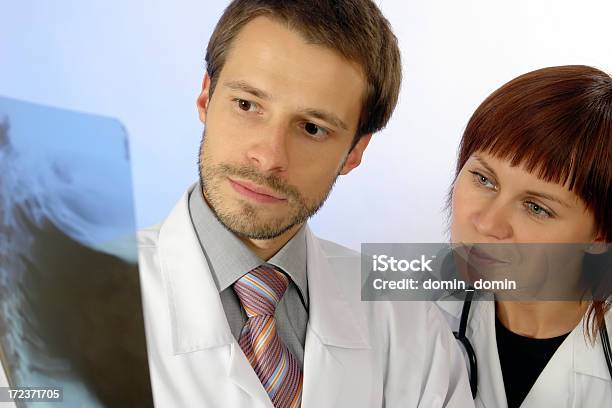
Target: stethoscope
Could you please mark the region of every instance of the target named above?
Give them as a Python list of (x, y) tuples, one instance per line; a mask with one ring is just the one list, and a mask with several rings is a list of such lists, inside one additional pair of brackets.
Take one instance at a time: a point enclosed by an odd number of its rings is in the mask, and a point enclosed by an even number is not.
[[(468, 357), (469, 367), (469, 375), (470, 387), (473, 398), (475, 398), (477, 394), (478, 375), (476, 354), (470, 341), (466, 336), (466, 331), (472, 299), (474, 295), (474, 290), (470, 291), (466, 291), (466, 297), (464, 301), (460, 320), (459, 331), (453, 332), (455, 338), (461, 342), (465, 350)], [(606, 324), (604, 319), (600, 328), (600, 334), (602, 346), (608, 369), (612, 380), (612, 349), (607, 331)]]

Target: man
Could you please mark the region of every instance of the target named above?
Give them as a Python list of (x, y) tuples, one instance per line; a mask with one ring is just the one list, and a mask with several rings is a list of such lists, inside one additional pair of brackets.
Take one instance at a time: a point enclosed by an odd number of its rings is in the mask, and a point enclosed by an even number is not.
[(208, 64), (197, 106), (205, 130), (199, 157), (200, 183), (190, 189), (161, 225), (142, 232), (140, 240), (140, 261), (151, 374), (156, 405), (166, 407), (279, 407), (472, 406), (464, 364), (453, 337), (433, 305), (414, 302), (360, 302), (360, 260), (357, 253), (315, 237), (305, 224), (324, 202), (338, 175), (345, 175), (358, 166), (372, 135), (386, 124), (396, 104), (401, 74), (398, 46), (387, 22), (371, 0), (311, 1), (236, 0), (225, 10), (209, 42), (206, 59)]

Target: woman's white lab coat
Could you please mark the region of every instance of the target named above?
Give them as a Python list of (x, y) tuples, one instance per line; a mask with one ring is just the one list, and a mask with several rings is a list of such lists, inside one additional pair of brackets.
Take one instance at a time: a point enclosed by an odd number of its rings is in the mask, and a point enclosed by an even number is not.
[[(567, 337), (554, 354), (536, 381), (523, 402), (521, 408), (567, 408), (572, 407), (589, 408), (612, 407), (612, 381), (609, 374), (599, 335), (594, 345), (585, 337), (584, 326), (582, 321)], [(466, 333), (475, 350), (478, 367), (478, 392), (475, 402), (477, 407), (498, 408), (508, 408), (497, 347), (495, 327), (495, 305), (493, 301), (474, 301), (471, 305), (469, 320)], [(439, 301), (438, 305), (445, 312), (453, 330), (458, 330), (461, 311), (463, 303), (452, 301)], [(612, 316), (609, 312), (606, 317), (608, 332), (612, 326)]]

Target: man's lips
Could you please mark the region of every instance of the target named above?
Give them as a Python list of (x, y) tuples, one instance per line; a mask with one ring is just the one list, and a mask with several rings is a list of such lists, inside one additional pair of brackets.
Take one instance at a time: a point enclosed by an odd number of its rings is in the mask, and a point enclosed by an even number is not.
[(237, 180), (230, 178), (228, 178), (231, 187), (240, 194), (255, 201), (263, 203), (278, 203), (287, 200), (283, 197), (280, 197), (272, 191), (272, 190), (255, 184), (244, 180)]

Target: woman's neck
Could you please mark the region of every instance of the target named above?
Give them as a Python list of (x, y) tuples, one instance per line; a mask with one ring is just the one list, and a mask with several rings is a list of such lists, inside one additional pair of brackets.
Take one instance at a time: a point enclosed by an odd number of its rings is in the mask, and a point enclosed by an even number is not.
[(526, 337), (543, 339), (555, 337), (563, 335), (573, 330), (581, 320), (585, 313), (588, 307), (588, 302), (574, 301), (534, 301), (530, 302), (508, 301), (498, 301), (496, 304), (496, 316), (505, 327), (512, 332)]

